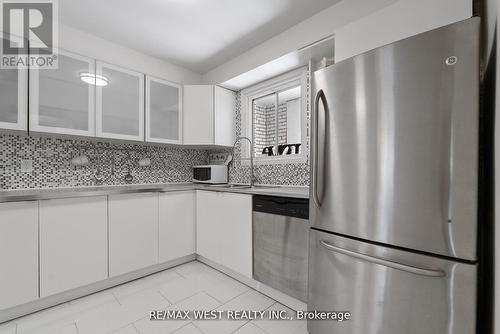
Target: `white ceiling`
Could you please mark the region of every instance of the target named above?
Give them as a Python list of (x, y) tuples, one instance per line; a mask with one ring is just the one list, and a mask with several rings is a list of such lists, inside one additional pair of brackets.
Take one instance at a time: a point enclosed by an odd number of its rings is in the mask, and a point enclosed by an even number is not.
[(214, 68), (315, 14), (320, 11), (337, 3), (342, 0), (159, 0), (59, 0), (60, 19), (62, 23), (137, 50), (146, 54), (157, 57), (200, 73), (205, 73)]
[(222, 86), (232, 90), (237, 91), (257, 83), (263, 81), (299, 67), (307, 65), (311, 60), (312, 66), (312, 71), (317, 70), (317, 65), (324, 57), (334, 59), (334, 40), (333, 36), (329, 36), (323, 40), (295, 51), (291, 52), (269, 62), (261, 65), (247, 72), (245, 72), (220, 84)]

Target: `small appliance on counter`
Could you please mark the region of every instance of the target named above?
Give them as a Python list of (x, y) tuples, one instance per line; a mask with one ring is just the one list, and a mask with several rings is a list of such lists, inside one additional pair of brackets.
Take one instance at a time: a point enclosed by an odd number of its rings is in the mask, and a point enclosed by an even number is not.
[(211, 154), (209, 160), (209, 164), (203, 165), (193, 166), (193, 182), (197, 183), (214, 184), (224, 184), (228, 183), (228, 165), (232, 158), (231, 154), (218, 153), (220, 154)]

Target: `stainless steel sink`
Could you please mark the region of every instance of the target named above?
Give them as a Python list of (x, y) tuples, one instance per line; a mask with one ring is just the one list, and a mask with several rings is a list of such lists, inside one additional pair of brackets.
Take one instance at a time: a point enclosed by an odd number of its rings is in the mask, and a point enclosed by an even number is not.
[(208, 187), (215, 188), (219, 188), (236, 189), (242, 189), (251, 188), (251, 186), (250, 185), (238, 184), (219, 184), (217, 185), (211, 185)]
[(262, 188), (260, 189), (269, 188), (277, 188), (280, 186), (270, 185), (254, 185), (253, 188)]
[(277, 188), (278, 186), (259, 185), (249, 186), (251, 185), (239, 184), (220, 184), (218, 185), (212, 185), (209, 187), (214, 187), (228, 189), (253, 189), (257, 188), (261, 189), (270, 188)]

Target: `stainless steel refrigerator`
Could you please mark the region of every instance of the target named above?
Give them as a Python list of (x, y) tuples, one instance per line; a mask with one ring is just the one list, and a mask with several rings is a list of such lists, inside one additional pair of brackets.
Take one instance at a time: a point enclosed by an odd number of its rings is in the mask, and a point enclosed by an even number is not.
[(475, 334), (476, 319), (479, 97), (479, 18), (473, 18), (382, 47), (315, 72), (313, 76), (314, 105), (312, 120), (311, 161), (312, 171), (310, 213), (311, 219), (308, 310), (349, 311), (352, 319), (343, 322), (314, 320), (307, 323), (311, 334)]

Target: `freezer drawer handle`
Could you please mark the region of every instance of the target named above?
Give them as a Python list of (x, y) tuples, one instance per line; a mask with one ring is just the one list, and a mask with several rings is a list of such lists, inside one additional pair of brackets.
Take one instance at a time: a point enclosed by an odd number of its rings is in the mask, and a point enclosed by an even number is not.
[(327, 249), (331, 251), (356, 258), (364, 261), (373, 263), (414, 274), (431, 277), (442, 277), (446, 276), (445, 272), (438, 270), (430, 270), (402, 264), (395, 262), (371, 256), (348, 250), (338, 247), (332, 245), (321, 239), (321, 245)]

